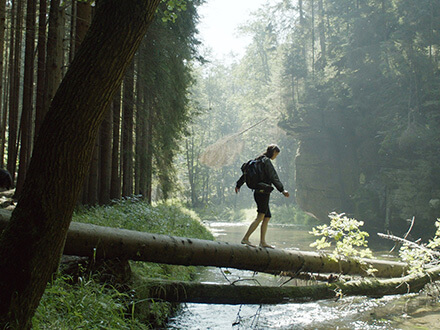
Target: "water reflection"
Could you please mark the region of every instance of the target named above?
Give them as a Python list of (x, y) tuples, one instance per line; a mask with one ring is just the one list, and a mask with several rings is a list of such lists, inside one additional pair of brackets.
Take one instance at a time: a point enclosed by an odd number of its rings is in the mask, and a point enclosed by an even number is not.
[[(170, 321), (167, 329), (302, 329), (306, 330), (319, 329), (337, 329), (341, 330), (350, 329), (412, 329), (416, 328), (427, 329), (440, 329), (439, 305), (429, 297), (424, 298), (419, 295), (408, 295), (406, 296), (388, 296), (378, 299), (374, 299), (363, 297), (347, 297), (337, 301), (329, 300), (316, 302), (275, 305), (243, 305), (239, 306), (231, 305), (185, 304), (177, 316)], [(310, 228), (306, 226), (285, 225), (281, 226), (272, 225), (268, 231), (267, 237), (269, 242), (278, 248), (291, 249), (312, 250), (308, 245), (316, 239), (308, 233)], [(231, 269), (220, 269), (208, 267), (200, 272), (198, 281), (224, 284), (238, 280), (253, 280), (262, 285), (279, 285), (287, 279), (266, 274), (255, 274), (254, 272)], [(249, 224), (212, 222), (207, 223), (217, 240), (238, 243)], [(423, 309), (423, 322), (413, 317), (420, 314)], [(260, 236), (256, 233), (251, 238), (254, 242), (258, 242)]]

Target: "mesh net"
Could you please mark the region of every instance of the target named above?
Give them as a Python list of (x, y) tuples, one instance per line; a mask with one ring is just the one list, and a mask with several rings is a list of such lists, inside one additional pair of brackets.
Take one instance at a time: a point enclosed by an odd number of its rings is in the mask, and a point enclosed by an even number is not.
[(207, 147), (199, 157), (199, 161), (203, 164), (212, 168), (218, 169), (224, 166), (231, 165), (242, 151), (244, 146), (244, 142), (241, 138), (241, 133), (229, 135), (222, 138), (213, 144)]
[(244, 141), (240, 138), (244, 133), (255, 127), (268, 119), (267, 117), (249, 127), (245, 129), (240, 132), (225, 136), (213, 144), (207, 147), (202, 153), (199, 157), (199, 161), (203, 164), (210, 167), (215, 169), (219, 169), (224, 166), (231, 165), (242, 151), (244, 147)]

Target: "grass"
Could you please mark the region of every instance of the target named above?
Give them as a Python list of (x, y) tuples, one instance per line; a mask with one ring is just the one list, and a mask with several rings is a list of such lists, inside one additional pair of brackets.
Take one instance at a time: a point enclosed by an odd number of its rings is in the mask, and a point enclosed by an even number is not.
[[(191, 279), (195, 271), (195, 267), (174, 266), (140, 262), (130, 262), (134, 275), (134, 280), (131, 284), (131, 291), (122, 291), (98, 281), (97, 276), (88, 273), (75, 282), (71, 277), (60, 275), (48, 286), (33, 319), (33, 329), (147, 329), (164, 326), (167, 319), (174, 310), (176, 306), (163, 302), (142, 301), (141, 297), (146, 295), (142, 288), (142, 282), (149, 278), (163, 278), (179, 280), (186, 280)], [(213, 239), (212, 235), (202, 224), (196, 213), (189, 210), (177, 203), (169, 202), (152, 206), (134, 199), (129, 199), (118, 202), (111, 206), (84, 208), (77, 211), (73, 217), (73, 221), (94, 224), (103, 226), (178, 236), (206, 239)]]

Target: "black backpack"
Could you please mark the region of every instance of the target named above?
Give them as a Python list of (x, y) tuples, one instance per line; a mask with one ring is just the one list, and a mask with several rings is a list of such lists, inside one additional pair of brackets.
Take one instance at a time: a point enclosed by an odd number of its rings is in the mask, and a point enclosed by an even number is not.
[(261, 182), (261, 170), (262, 160), (260, 159), (254, 159), (247, 162), (245, 162), (241, 167), (242, 172), (245, 176), (245, 181), (248, 188), (253, 189), (257, 189), (258, 184)]

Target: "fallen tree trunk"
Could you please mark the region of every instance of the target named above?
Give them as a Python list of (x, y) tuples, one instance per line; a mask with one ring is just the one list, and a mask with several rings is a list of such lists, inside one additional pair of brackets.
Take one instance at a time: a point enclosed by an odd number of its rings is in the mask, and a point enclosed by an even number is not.
[(272, 287), (265, 286), (204, 284), (191, 282), (174, 282), (162, 280), (148, 280), (146, 285), (149, 289), (147, 294), (149, 299), (183, 303), (182, 302), (216, 304), (274, 304), (313, 301), (339, 298), (345, 296), (366, 296), (375, 298), (390, 295), (412, 293), (418, 292), (427, 284), (440, 278), (440, 266), (430, 270), (424, 275), (409, 275), (404, 277), (381, 280), (371, 278), (347, 282), (340, 282), (320, 284), (308, 286), (294, 286)]
[[(368, 275), (366, 270), (369, 264), (377, 270), (375, 277), (398, 277), (404, 275), (406, 271), (406, 265), (402, 263), (389, 261), (363, 259), (363, 263), (353, 260), (334, 261), (323, 254), (301, 251), (289, 251), (274, 249), (253, 248), (244, 245), (154, 234), (129, 230), (104, 227), (88, 224), (71, 222), (63, 254), (69, 255), (89, 256), (100, 259), (114, 259), (142, 261), (189, 266), (210, 266), (231, 268), (271, 273), (278, 273), (284, 271), (296, 273), (304, 272), (323, 273), (357, 274), (364, 276)], [(4, 228), (7, 224), (9, 212), (1, 210), (0, 215), (0, 229)]]

